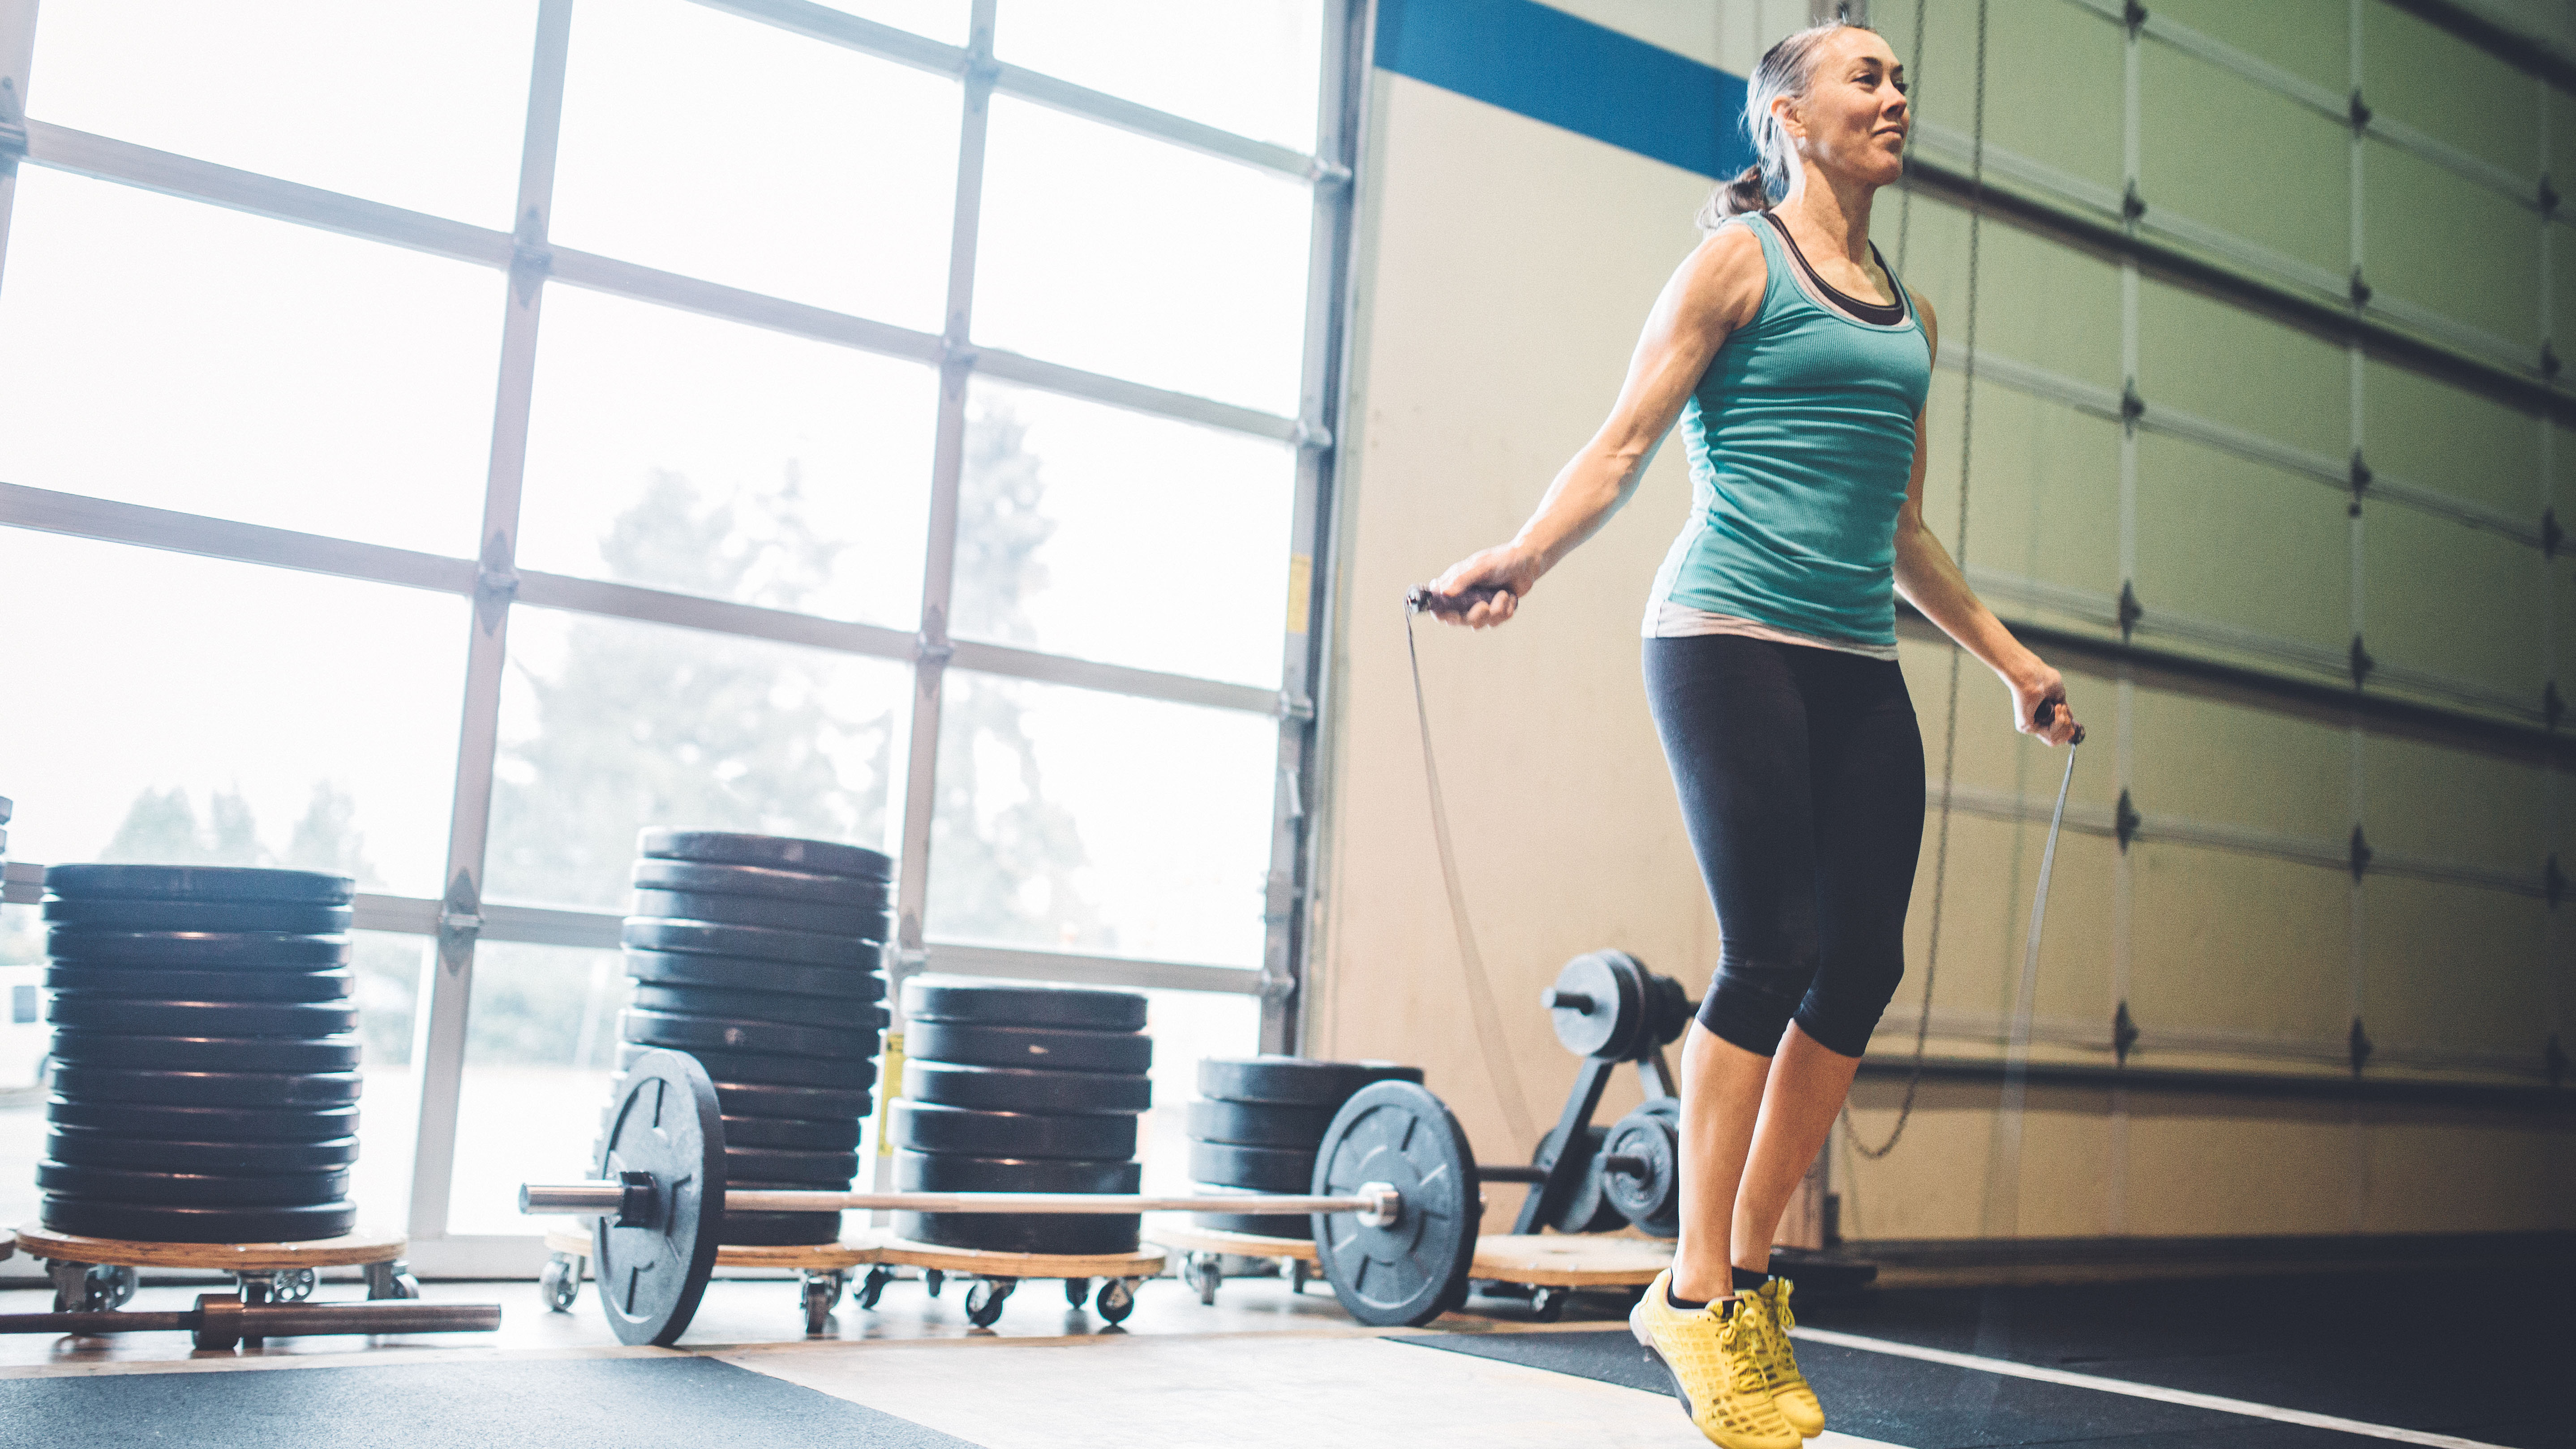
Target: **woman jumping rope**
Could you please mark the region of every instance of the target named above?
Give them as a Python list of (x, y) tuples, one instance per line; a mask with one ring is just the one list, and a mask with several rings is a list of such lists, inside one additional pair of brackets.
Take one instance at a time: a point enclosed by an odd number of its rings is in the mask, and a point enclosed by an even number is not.
[(2022, 646), (1977, 598), (1923, 518), (1924, 407), (1939, 327), (1930, 307), (1900, 285), (1868, 239), (1873, 196), (1901, 177), (1910, 116), (1902, 65), (1874, 30), (1834, 23), (1792, 34), (1765, 53), (1749, 85), (1744, 120), (1760, 160), (1717, 190), (1698, 220), (1706, 235), (1657, 298), (1610, 419), (1560, 473), (1514, 539), (1458, 562), (1432, 587), (1441, 617), (1477, 629), (1507, 623), (1538, 581), (1631, 497), (1658, 442), (1680, 421), (1694, 490), (1688, 520), (1656, 575), (1644, 623), (1643, 670), (1652, 710), (1722, 935), (1721, 959), (1681, 1054), (1681, 1228), (1674, 1261), (1631, 1313), (1633, 1332), (1661, 1358), (1696, 1426), (1723, 1449), (1796, 1449), (1825, 1419), (1790, 1350), (1789, 1284), (1768, 1276), (1769, 1249), (1790, 1195), (1828, 1138), (1868, 1041), (1903, 972), (1903, 929), (1924, 824), (1922, 741), (1895, 650), (1893, 595), (1898, 592), (2008, 686), (2015, 728), (2062, 745), (2078, 731), (2058, 673)]

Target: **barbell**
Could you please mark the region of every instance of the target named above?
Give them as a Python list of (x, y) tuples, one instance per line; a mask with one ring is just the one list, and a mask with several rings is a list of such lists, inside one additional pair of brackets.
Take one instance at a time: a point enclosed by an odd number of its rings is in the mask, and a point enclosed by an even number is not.
[(1461, 1305), (1467, 1296), (1485, 1181), (1539, 1182), (1538, 1168), (1478, 1168), (1463, 1130), (1439, 1098), (1415, 1082), (1381, 1081), (1360, 1089), (1336, 1113), (1320, 1145), (1308, 1195), (853, 1192), (727, 1188), (722, 1118), (711, 1080), (694, 1057), (655, 1049), (638, 1055), (628, 1066), (628, 1084), (603, 1133), (597, 1179), (520, 1187), (520, 1211), (593, 1218), (592, 1269), (611, 1326), (624, 1343), (670, 1345), (685, 1331), (711, 1278), (726, 1212), (820, 1212), (888, 1210), (941, 1213), (1108, 1214), (1177, 1211), (1313, 1215), (1318, 1265), (1344, 1309), (1366, 1324), (1419, 1326)]
[(85, 1336), (144, 1331), (184, 1331), (192, 1333), (196, 1350), (224, 1350), (264, 1338), (327, 1334), (389, 1334), (495, 1330), (501, 1322), (500, 1305), (405, 1302), (313, 1303), (246, 1303), (239, 1294), (200, 1294), (193, 1309), (177, 1311), (83, 1311), (0, 1315), (0, 1334), (36, 1333)]

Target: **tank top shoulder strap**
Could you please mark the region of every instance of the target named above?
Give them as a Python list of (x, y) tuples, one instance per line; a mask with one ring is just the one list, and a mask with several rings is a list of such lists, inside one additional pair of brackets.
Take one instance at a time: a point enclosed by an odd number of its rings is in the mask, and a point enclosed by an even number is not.
[(1748, 327), (1757, 325), (1775, 311), (1781, 301), (1784, 285), (1794, 296), (1795, 286), (1787, 271), (1791, 265), (1776, 230), (1777, 223), (1766, 212), (1738, 213), (1721, 225), (1740, 225), (1756, 238), (1763, 251), (1766, 275), (1761, 303)]

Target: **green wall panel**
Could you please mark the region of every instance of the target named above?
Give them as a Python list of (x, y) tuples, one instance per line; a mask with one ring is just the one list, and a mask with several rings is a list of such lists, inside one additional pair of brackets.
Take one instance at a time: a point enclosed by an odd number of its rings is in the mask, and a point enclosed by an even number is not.
[(2348, 361), (2343, 348), (2214, 298), (2143, 280), (2139, 287), (2140, 389), (2149, 407), (2166, 406), (2225, 423), (2334, 459), (2344, 459), (2350, 450)]
[(2365, 735), (2363, 749), (2363, 821), (2370, 843), (2382, 850), (2536, 876), (2550, 848), (2547, 817), (2548, 774), (2541, 767), (2488, 754), (2399, 737)]
[(2172, 20), (2339, 93), (2349, 89), (2348, 0), (2160, 0), (2150, 9), (2154, 18)]
[(2363, 5), (2364, 72), (2361, 93), (2374, 112), (2424, 132), (2520, 176), (2531, 178), (2540, 171), (2537, 132), (2545, 86), (2537, 78), (2425, 21), (2378, 0)]
[(2138, 594), (2151, 622), (2159, 610), (2220, 622), (2341, 653), (2349, 646), (2349, 546), (2344, 499), (2309, 479), (2189, 442), (2144, 433), (2138, 441)]
[[(2116, 390), (2121, 384), (2119, 271), (2116, 265), (2004, 223), (1990, 222), (1979, 230), (1980, 295), (1976, 327), (1979, 349)], [(1873, 216), (1873, 237), (1912, 288), (1931, 304), (1945, 352), (1965, 346), (1968, 324), (1966, 292), (1968, 219), (1966, 210), (1927, 196), (1917, 196), (1904, 227), (1905, 257), (1897, 263), (1901, 197), (1882, 201)]]
[(2349, 1024), (2349, 874), (2248, 853), (2142, 841), (2134, 845), (2130, 1001), (2133, 1014), (2145, 1029), (2214, 1029), (2311, 1039), (2341, 1037)]
[(2398, 505), (2371, 506), (2364, 520), (2364, 636), (2368, 650), (2379, 662), (2488, 686), (2537, 708), (2546, 678), (2544, 565), (2535, 550), (2499, 535)]
[(2364, 988), (2362, 1015), (2366, 1030), (2376, 1043), (2527, 1052), (2536, 1066), (2549, 1017), (2549, 981), (2541, 963), (2548, 908), (2540, 900), (2481, 888), (2375, 875), (2363, 888)]
[(2364, 402), (2365, 455), (2376, 473), (2488, 505), (2536, 526), (2546, 501), (2541, 461), (2541, 425), (2524, 412), (2409, 370), (2374, 361), (2366, 364)]
[[(1988, 15), (1986, 136), (1989, 144), (2117, 190), (2121, 182), (2122, 128), (2122, 38), (2118, 26), (2062, 0), (1990, 0)], [(1911, 74), (1923, 118), (1966, 136), (1973, 126), (1976, 37), (1976, 0), (1928, 0), (1923, 51)], [(1911, 21), (1889, 21), (1888, 31), (1898, 42), (1911, 37)]]
[(2135, 739), (2130, 751), (2134, 805), (2145, 814), (2230, 825), (2329, 842), (2343, 840), (2350, 830), (2346, 729), (2333, 723), (2164, 690), (2140, 687), (2134, 694)]
[[(1975, 386), (1975, 424), (1967, 562), (1972, 566), (2107, 595), (2118, 592), (2118, 425), (1982, 377)], [(1937, 374), (1926, 416), (1928, 444), (1924, 513), (1935, 532), (1955, 554), (1963, 378), (1946, 370)]]
[(2342, 275), (2349, 269), (2349, 130), (2317, 112), (2198, 58), (2163, 45), (2141, 48), (2141, 191), (2149, 207), (2171, 210), (2273, 251)]
[(2400, 148), (2372, 140), (2365, 148), (2364, 275), (2375, 291), (2411, 301), (2512, 343), (2537, 349), (2542, 334), (2535, 299), (2540, 282), (2540, 219), (2502, 194)]

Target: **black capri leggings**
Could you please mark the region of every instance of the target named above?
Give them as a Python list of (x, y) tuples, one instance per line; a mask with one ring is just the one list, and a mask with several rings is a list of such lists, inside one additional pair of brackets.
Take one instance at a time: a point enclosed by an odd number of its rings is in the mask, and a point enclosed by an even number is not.
[(1903, 973), (1903, 935), (1925, 815), (1923, 750), (1917, 722), (1899, 665), (1843, 652), (1728, 635), (1646, 639), (1643, 675), (1687, 827), (1723, 932), (1721, 960), (1697, 1017), (1711, 1032), (1746, 1050), (1769, 1057), (1793, 1018), (1814, 1041), (1844, 1056), (1861, 1056)]

